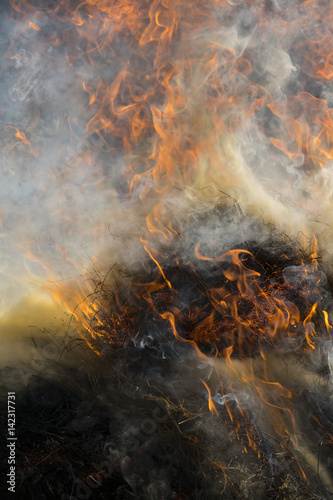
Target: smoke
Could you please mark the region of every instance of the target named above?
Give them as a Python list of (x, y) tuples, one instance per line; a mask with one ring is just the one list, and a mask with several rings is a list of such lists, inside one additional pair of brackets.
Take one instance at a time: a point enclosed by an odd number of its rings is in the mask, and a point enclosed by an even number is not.
[[(2, 269), (3, 311), (15, 302), (22, 291), (44, 285), (46, 281), (75, 277), (92, 268), (92, 260), (99, 259), (98, 267), (105, 270), (114, 263), (130, 267), (141, 262), (145, 253), (139, 239), (147, 229), (146, 215), (152, 216), (157, 229), (162, 232), (176, 218), (180, 228), (191, 214), (205, 212), (215, 204), (226, 203), (225, 193), (246, 213), (278, 227), (305, 246), (315, 231), (326, 262), (330, 254), (330, 118), (331, 89), (327, 80), (308, 68), (314, 51), (308, 56), (308, 49), (320, 35), (325, 38), (328, 27), (329, 8), (325, 3), (293, 4), (274, 3), (198, 4), (187, 17), (189, 4), (160, 7), (166, 24), (153, 31), (153, 20), (146, 27), (145, 8), (140, 12), (116, 5), (113, 16), (107, 3), (78, 5), (52, 2), (48, 5), (14, 3), (2, 16), (4, 55), (2, 62), (2, 137), (2, 230), (3, 262)], [(151, 8), (152, 15), (160, 9), (154, 4)]]
[[(101, 246), (109, 223), (109, 216), (113, 203), (112, 178), (121, 160), (117, 154), (113, 154), (112, 171), (107, 177), (94, 151), (94, 137), (87, 137), (85, 125), (89, 118), (84, 102), (88, 100), (81, 82), (98, 75), (88, 64), (73, 63), (69, 49), (80, 51), (71, 35), (71, 25), (63, 19), (33, 7), (33, 12), (16, 23), (4, 15), (2, 19), (3, 33), (9, 32), (10, 40), (3, 41), (7, 46), (2, 63), (2, 154), (1, 208), (2, 218), (2, 298), (4, 311), (27, 291), (38, 288), (55, 279), (68, 279), (81, 274), (86, 268), (90, 268), (96, 247)], [(68, 35), (69, 40), (60, 40)]]
[(1, 374), (7, 389), (20, 391), (20, 410), (29, 427), (20, 429), (23, 442), (18, 461), (23, 494), (43, 498), (51, 494), (72, 498), (99, 498), (112, 494), (119, 498), (258, 498), (326, 498), (333, 491), (330, 455), (332, 418), (332, 297), (331, 293), (332, 105), (331, 31), (332, 11), (328, 2), (240, 1), (68, 1), (30, 2), (13, 0), (1, 10), (1, 105), (0, 234)]

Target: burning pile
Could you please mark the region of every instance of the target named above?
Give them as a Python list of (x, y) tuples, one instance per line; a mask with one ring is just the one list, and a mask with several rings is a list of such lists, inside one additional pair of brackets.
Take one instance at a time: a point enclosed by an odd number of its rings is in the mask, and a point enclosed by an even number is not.
[[(332, 320), (331, 269), (332, 125), (332, 7), (322, 0), (298, 1), (85, 0), (11, 1), (1, 26), (6, 47), (2, 138), (4, 158), (2, 177), (6, 197), (1, 208), (4, 232), (11, 243), (3, 245), (4, 260), (18, 275), (11, 278), (4, 266), (4, 307), (13, 306), (17, 285), (33, 294), (42, 286), (71, 314), (70, 331), (55, 331), (54, 343), (46, 344), (46, 334), (34, 336), (35, 350), (31, 360), (15, 359), (4, 371), (9, 391), (19, 375), (26, 388), (19, 388), (20, 446), (17, 461), (21, 498), (143, 498), (147, 499), (288, 498), (328, 498), (332, 493)], [(24, 227), (19, 217), (23, 205), (26, 209)]]

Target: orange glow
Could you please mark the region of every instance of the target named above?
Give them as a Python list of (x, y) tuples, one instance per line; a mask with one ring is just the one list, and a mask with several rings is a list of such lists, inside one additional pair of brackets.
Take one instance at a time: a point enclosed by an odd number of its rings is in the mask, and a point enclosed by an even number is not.
[(193, 346), (199, 358), (203, 359), (207, 359), (205, 355), (201, 352), (197, 345), (195, 341), (185, 339), (178, 334), (175, 324), (175, 318), (173, 314), (168, 312), (161, 314), (161, 317), (169, 321), (172, 329), (172, 331), (175, 337), (178, 341), (186, 343)]
[(329, 332), (332, 327), (332, 325), (330, 325), (328, 318), (328, 314), (327, 312), (323, 310), (323, 312), (326, 328), (328, 332)]
[(29, 26), (36, 31), (39, 31), (40, 30), (39, 26), (32, 22), (31, 23), (30, 21)]
[[(39, 156), (39, 153), (33, 149), (33, 148), (30, 141), (27, 138), (24, 132), (19, 131), (17, 128), (9, 125), (4, 128), (7, 130), (11, 129), (15, 130), (15, 137), (17, 138), (25, 144), (28, 148), (32, 155), (36, 158)], [(18, 142), (17, 142), (11, 147), (13, 148), (18, 144), (20, 143)]]
[[(333, 144), (332, 110), (328, 108), (326, 100), (319, 99), (306, 92), (301, 92), (296, 96), (289, 98), (286, 102), (277, 104), (268, 104), (268, 108), (278, 117), (283, 120), (283, 122), (281, 138), (270, 138), (273, 145), (284, 152), (290, 159), (294, 159), (301, 154), (305, 154), (309, 161), (313, 162), (314, 166), (324, 167), (333, 157)], [(302, 115), (301, 120), (297, 120), (294, 116)]]
[(156, 265), (160, 271), (160, 272), (170, 289), (172, 289), (171, 283), (167, 280), (165, 275), (160, 265), (157, 260), (153, 257), (152, 253), (147, 247), (148, 242), (140, 238), (140, 240), (143, 244), (144, 242), (144, 247), (149, 256), (153, 261)]
[(210, 412), (215, 415), (218, 415), (218, 412), (212, 400), (211, 396), (211, 392), (209, 387), (202, 379), (201, 381), (207, 390), (208, 394), (208, 404)]

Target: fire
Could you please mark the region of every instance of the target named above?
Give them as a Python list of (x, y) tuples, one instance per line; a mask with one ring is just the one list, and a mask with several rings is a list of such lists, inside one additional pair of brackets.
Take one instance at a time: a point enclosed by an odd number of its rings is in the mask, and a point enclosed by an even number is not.
[[(332, 115), (332, 109), (328, 109), (326, 101), (314, 97), (310, 94), (305, 91), (291, 98), (287, 102), (280, 104), (267, 104), (272, 113), (282, 120), (280, 129), (284, 129), (283, 139), (280, 139), (271, 137), (272, 144), (283, 151), (291, 160), (295, 160), (301, 155), (305, 155), (307, 159), (305, 166), (311, 170), (319, 166), (323, 168), (332, 157), (333, 152), (332, 145), (333, 140)], [(301, 122), (293, 117), (301, 115)]]
[(208, 402), (209, 407), (209, 411), (210, 410), (212, 414), (217, 415), (218, 415), (218, 412), (212, 400), (211, 393), (209, 386), (202, 380), (203, 385), (204, 385), (207, 390), (208, 394), (208, 398), (209, 404)]
[[(165, 205), (177, 189), (190, 194), (200, 203), (200, 197), (211, 189), (216, 200), (222, 194), (238, 198), (240, 203), (247, 196), (250, 201), (249, 185), (256, 181), (249, 167), (242, 166), (243, 158), (234, 151), (238, 132), (267, 109), (280, 120), (273, 134), (268, 136), (273, 147), (283, 152), (295, 164), (307, 157), (304, 166), (309, 174), (318, 166), (323, 168), (331, 158), (331, 110), (324, 99), (320, 99), (303, 90), (284, 101), (280, 97), (274, 103), (274, 89), (269, 81), (266, 86), (255, 80), (257, 59), (252, 49), (252, 37), (256, 37), (255, 31), (241, 26), (234, 19), (230, 29), (225, 21), (235, 15), (234, 6), (223, 1), (213, 1), (202, 6), (192, 2), (141, 2), (135, 1), (119, 2), (102, 0), (73, 3), (64, 0), (48, 12), (71, 34), (71, 42), (53, 35), (47, 38), (38, 24), (38, 15), (45, 12), (28, 2), (11, 1), (17, 23), (17, 32), (8, 53), (9, 60), (13, 59), (14, 44), (23, 43), (24, 30), (28, 25), (41, 37), (43, 51), (50, 47), (66, 46), (69, 67), (73, 67), (81, 61), (92, 68), (103, 68), (102, 59), (109, 62), (110, 76), (103, 70), (98, 78), (86, 77), (76, 83), (84, 92), (82, 97), (86, 108), (79, 117), (68, 117), (71, 136), (79, 141), (75, 127), (85, 128), (85, 139), (96, 137), (102, 149), (111, 155), (120, 146), (126, 159), (122, 168), (133, 203), (138, 196), (147, 221), (140, 226), (141, 238), (154, 244), (155, 233), (170, 238), (170, 214), (166, 213)], [(318, 11), (316, 2), (308, 2), (296, 20), (283, 10), (270, 20), (271, 36), (278, 40), (277, 23), (279, 18), (284, 33), (306, 25), (312, 15), (322, 20), (325, 13)], [(268, 194), (262, 191), (264, 208), (288, 224), (288, 212)], [(95, 183), (103, 182), (103, 175), (92, 157), (93, 152), (88, 150), (82, 157), (87, 164)], [(260, 27), (266, 17), (264, 8), (259, 1), (252, 9)], [(39, 153), (31, 144), (24, 132), (10, 125), (35, 157)], [(214, 14), (215, 8), (223, 12), (222, 31)], [(236, 28), (243, 31), (238, 43), (233, 32)], [(102, 223), (100, 235), (107, 235), (107, 225)], [(283, 44), (279, 39), (277, 57), (282, 54)], [(294, 71), (293, 65), (286, 60), (286, 71)], [(260, 192), (261, 186), (256, 183), (256, 193)], [(34, 21), (26, 21), (34, 13)], [(110, 210), (110, 219), (117, 216)], [(303, 226), (305, 235), (310, 231)]]
[[(43, 285), (74, 317), (79, 332), (99, 355), (102, 343), (152, 349), (162, 357), (171, 357), (170, 352), (190, 352), (202, 363), (210, 364), (220, 384), (218, 395), (208, 381), (200, 379), (208, 395), (208, 406), (213, 418), (219, 418), (219, 404), (226, 408), (237, 439), (242, 442), (243, 450), (261, 456), (259, 433), (251, 420), (261, 420), (259, 409), (249, 410), (242, 396), (244, 386), (268, 417), (263, 432), (279, 443), (281, 453), (288, 451), (294, 456), (304, 481), (315, 460), (312, 447), (307, 457), (299, 440), (299, 422), (295, 400), (299, 397), (289, 374), (285, 376), (281, 362), (284, 351), (291, 367), (310, 388), (311, 371), (301, 371), (291, 352), (305, 360), (312, 359), (322, 338), (331, 338), (331, 326), (324, 299), (323, 273), (318, 263), (321, 248), (326, 248), (324, 230), (315, 238), (315, 216), (331, 219), (328, 201), (322, 206), (316, 194), (323, 185), (330, 200), (333, 182), (328, 172), (333, 158), (333, 114), (331, 95), (327, 85), (333, 79), (333, 51), (329, 29), (333, 9), (316, 0), (296, 3), (288, 10), (269, 2), (194, 1), (190, 0), (87, 0), (80, 2), (62, 0), (50, 8), (24, 0), (11, 0), (12, 15), (17, 27), (6, 55), (9, 68), (23, 70), (12, 95), (20, 102), (32, 91), (37, 95), (42, 74), (35, 71), (37, 56), (58, 70), (73, 76), (67, 86), (64, 108), (72, 101), (76, 104), (46, 127), (42, 99), (36, 103), (33, 124), (8, 123), (4, 129), (4, 153), (28, 154), (37, 161), (46, 162), (47, 127), (55, 139), (68, 136), (68, 142), (61, 152), (60, 161), (45, 176), (57, 202), (45, 203), (48, 220), (57, 221), (63, 242), (37, 246), (28, 236), (16, 247), (32, 263), (39, 263), (49, 279)], [(196, 234), (196, 225), (215, 210), (220, 218), (231, 209), (240, 234), (226, 250), (220, 230), (207, 243)], [(245, 219), (261, 221), (262, 241), (255, 243), (242, 232)], [(76, 274), (68, 284), (54, 269), (53, 260)], [(46, 191), (29, 163), (28, 173), (42, 201)], [(84, 241), (90, 240), (85, 265), (79, 255)], [(276, 237), (276, 233), (289, 234), (295, 248), (290, 249), (287, 236)], [(328, 487), (331, 483), (323, 471), (321, 478)], [(188, 226), (194, 235), (188, 244)], [(255, 231), (247, 226), (253, 240)], [(274, 237), (269, 240), (267, 226)]]
[(19, 141), (16, 141), (4, 150), (8, 152), (12, 149), (19, 145), (20, 145), (20, 141), (22, 141), (24, 145), (28, 146), (28, 148), (31, 154), (36, 158), (38, 157), (38, 152), (34, 150), (32, 146), (30, 141), (27, 138), (25, 133), (20, 131), (15, 127), (8, 125), (7, 127), (6, 125), (6, 130), (10, 130), (11, 129), (15, 130), (15, 137), (19, 139)]

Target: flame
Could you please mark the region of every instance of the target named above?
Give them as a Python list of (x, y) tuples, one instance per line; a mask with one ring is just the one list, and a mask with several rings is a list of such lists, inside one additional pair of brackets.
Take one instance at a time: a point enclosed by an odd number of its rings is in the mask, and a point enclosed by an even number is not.
[(205, 381), (201, 380), (201, 381), (207, 390), (208, 394), (208, 403), (209, 409), (212, 414), (218, 415), (218, 412), (212, 400), (211, 395), (211, 391), (209, 387), (206, 383)]
[[(272, 113), (282, 120), (281, 127), (282, 131), (281, 138), (270, 138), (273, 145), (284, 152), (292, 161), (301, 155), (306, 155), (307, 161), (304, 166), (312, 170), (318, 166), (322, 168), (332, 159), (333, 149), (332, 145), (333, 135), (332, 109), (328, 109), (326, 100), (316, 98), (306, 92), (301, 93), (280, 104), (267, 104)], [(301, 120), (298, 120), (293, 117), (301, 115)]]
[(11, 129), (15, 130), (15, 137), (19, 139), (18, 143), (17, 141), (16, 141), (9, 146), (7, 146), (3, 151), (8, 152), (12, 149), (19, 145), (21, 140), (24, 145), (28, 146), (28, 148), (31, 154), (36, 158), (39, 156), (38, 152), (34, 150), (31, 143), (27, 138), (25, 133), (20, 131), (15, 127), (9, 125), (5, 127), (5, 130), (9, 130)]
[[(87, 138), (95, 134), (101, 141), (106, 151), (111, 151), (112, 137), (122, 142), (126, 163), (124, 169), (132, 198), (139, 197), (144, 208), (145, 224), (140, 229), (139, 239), (171, 289), (171, 285), (155, 255), (157, 238), (170, 240), (178, 236), (165, 207), (175, 188), (181, 190), (209, 186), (219, 196), (221, 185), (228, 196), (236, 189), (245, 190), (244, 178), (251, 182), (251, 171), (240, 166), (242, 160), (231, 152), (238, 130), (261, 110), (267, 109), (280, 120), (276, 136), (270, 135), (270, 142), (293, 162), (305, 155), (304, 167), (308, 173), (332, 160), (332, 111), (324, 99), (320, 99), (303, 90), (288, 99), (275, 101), (271, 85), (261, 85), (254, 78), (254, 63), (251, 59), (251, 51), (236, 43), (219, 29), (219, 22), (214, 16), (214, 8), (220, 8), (227, 17), (233, 13), (233, 3), (217, 0), (202, 5), (195, 2), (155, 1), (149, 3), (134, 1), (89, 0), (75, 5), (63, 0), (49, 13), (71, 25), (73, 41), (67, 46), (69, 66), (73, 66), (78, 58), (87, 58), (91, 67), (98, 67), (101, 56), (105, 60), (118, 59), (118, 72), (109, 79), (102, 77), (81, 80), (79, 84), (87, 96), (86, 105), (91, 111), (84, 125)], [(251, 301), (253, 295), (258, 294), (260, 304), (254, 308), (254, 325), (263, 314), (269, 324), (269, 334), (271, 341), (299, 320), (299, 314), (294, 308), (290, 310), (276, 296), (273, 300), (261, 286), (254, 284), (257, 272), (246, 268), (240, 259), (241, 250), (235, 250), (228, 256), (233, 258), (233, 265), (225, 274), (226, 279), (236, 282), (239, 293)], [(295, 48), (303, 54), (302, 70), (316, 79), (331, 80), (331, 50), (326, 36), (318, 37), (310, 41), (300, 40)], [(33, 20), (26, 21), (33, 14), (38, 14), (39, 9), (25, 0), (12, 0), (11, 4), (17, 23), (17, 30), (7, 56), (11, 59), (14, 44), (22, 39), (25, 29), (34, 29), (37, 37), (43, 29)], [(249, 327), (249, 322), (240, 318), (238, 303), (221, 289), (210, 291), (215, 310), (230, 314), (238, 326), (238, 343), (242, 337), (241, 329)], [(312, 18), (325, 20), (316, 2), (306, 2), (305, 9), (297, 19), (288, 19), (284, 10), (280, 12), (279, 26), (283, 33), (295, 32)], [(23, 131), (9, 124), (5, 130), (15, 132), (16, 141), (6, 148), (15, 148), (22, 143), (37, 158), (39, 153)], [(91, 171), (92, 182), (80, 187), (84, 190), (95, 183), (103, 183), (103, 178), (94, 165), (90, 153), (85, 153), (84, 158)], [(260, 27), (266, 18), (263, 6), (258, 2), (256, 9)], [(52, 35), (47, 42), (54, 48), (65, 42)], [(289, 217), (282, 204), (277, 205), (268, 197), (267, 202)], [(74, 130), (75, 118), (68, 118), (71, 136), (78, 138)], [(271, 22), (272, 36), (278, 37), (276, 21)], [(77, 300), (84, 303), (87, 294), (92, 292), (87, 288)], [(214, 331), (212, 314), (206, 321)], [(95, 234), (105, 235), (105, 224)], [(75, 52), (75, 45), (82, 47), (80, 57)], [(311, 347), (313, 333), (306, 336)], [(50, 268), (52, 263), (44, 262), (45, 268)], [(201, 43), (192, 42), (197, 36)], [(316, 66), (319, 52), (321, 62)]]
[[(230, 317), (230, 323), (227, 334), (230, 345), (234, 348), (236, 344), (242, 353), (245, 338), (250, 339), (258, 338), (260, 343), (266, 339), (273, 344), (279, 339), (294, 335), (295, 325), (300, 322), (300, 312), (295, 305), (280, 298), (281, 293), (285, 289), (285, 285), (279, 284), (272, 285), (263, 280), (261, 273), (245, 266), (240, 256), (249, 255), (255, 263), (255, 259), (249, 251), (238, 249), (227, 252), (215, 259), (202, 256), (199, 252), (199, 243), (195, 249), (197, 259), (218, 262), (231, 261), (230, 267), (222, 271), (228, 282), (235, 282), (238, 290), (238, 296), (230, 291), (226, 286), (210, 290), (210, 297), (215, 310), (223, 317)], [(303, 322), (309, 347), (314, 348), (309, 336), (316, 335), (309, 324), (318, 304), (314, 303)], [(246, 303), (246, 316), (244, 317), (241, 311)], [(211, 328), (214, 324), (214, 319), (210, 316)]]
[[(296, 69), (284, 50), (285, 38), (290, 32), (296, 39), (294, 50), (301, 56), (299, 71), (324, 84), (333, 79), (333, 53), (330, 33), (321, 33), (317, 25), (329, 26), (333, 10), (321, 8), (321, 2), (305, 1), (296, 18), (283, 9), (271, 16), (266, 13), (266, 2), (253, 2), (257, 28), (247, 30), (231, 22), (237, 14), (237, 2), (214, 0), (204, 2), (169, 0), (140, 1), (136, 0), (87, 0), (78, 3), (61, 0), (49, 13), (44, 6), (37, 8), (25, 0), (10, 0), (17, 26), (8, 54), (9, 63), (23, 66), (29, 76), (29, 58), (26, 52), (18, 55), (14, 44), (25, 43), (26, 31), (33, 32), (44, 54), (51, 48), (66, 48), (65, 66), (74, 70), (81, 63), (92, 71), (77, 71), (70, 95), (82, 97), (82, 108), (77, 116), (67, 116), (68, 134), (75, 143), (90, 143), (78, 156), (89, 173), (78, 189), (83, 198), (92, 186), (102, 186), (107, 176), (112, 177), (117, 193), (117, 209), (110, 208), (105, 218), (115, 220), (126, 204), (130, 205), (129, 213), (135, 249), (143, 247), (155, 272), (154, 279), (128, 285), (128, 296), (123, 297), (124, 281), (117, 292), (110, 292), (108, 270), (96, 277), (96, 273), (83, 272), (80, 262), (59, 245), (55, 252), (81, 276), (75, 283), (62, 281), (45, 286), (75, 317), (80, 331), (92, 349), (99, 352), (92, 340), (125, 342), (129, 335), (133, 342), (144, 341), (136, 318), (143, 309), (161, 319), (175, 342), (190, 348), (202, 362), (216, 357), (215, 368), (220, 378), (223, 400), (238, 438), (243, 437), (245, 451), (251, 449), (260, 454), (248, 412), (237, 395), (240, 386), (245, 385), (261, 402), (270, 419), (265, 432), (280, 440), (283, 452), (290, 440), (303, 480), (306, 475), (296, 454), (299, 444), (289, 381), (283, 385), (274, 371), (274, 364), (266, 352), (298, 340), (302, 354), (309, 355), (316, 349), (317, 333), (314, 323), (325, 324), (328, 336), (332, 329), (326, 311), (321, 311), (320, 300), (305, 292), (306, 279), (318, 270), (318, 243), (303, 215), (292, 217), (290, 207), (274, 191), (278, 176), (257, 172), (239, 145), (255, 123), (257, 136), (265, 145), (268, 159), (283, 157), (286, 173), (287, 194), (298, 176), (310, 183), (333, 159), (333, 112), (327, 99), (313, 95), (304, 83), (293, 96), (278, 89)], [(264, 221), (279, 223), (299, 241), (311, 241), (307, 262), (297, 261), (301, 276), (297, 286), (283, 279), (276, 264), (265, 268), (256, 256), (244, 247), (233, 248), (217, 257), (206, 256), (197, 242), (192, 260), (185, 262), (173, 254), (168, 260), (163, 255), (163, 244), (168, 249), (181, 240), (189, 205), (197, 214), (222, 201), (226, 205), (237, 205), (246, 215), (265, 216)], [(21, 130), (12, 124), (5, 126), (6, 144), (4, 152), (23, 148), (36, 159), (41, 155), (31, 133), (39, 126), (38, 112), (32, 126)], [(273, 55), (263, 52), (265, 58), (273, 57), (276, 65), (267, 77), (254, 50), (263, 32), (274, 48)], [(195, 279), (199, 293), (190, 303), (183, 302), (177, 286), (178, 270), (187, 266), (185, 280), (188, 286)], [(64, 33), (49, 35), (30, 17), (40, 12), (48, 14), (64, 26)], [(29, 241), (21, 252), (32, 262), (37, 262), (49, 272), (53, 263)], [(213, 266), (219, 277), (216, 285), (206, 286), (199, 273), (202, 263)], [(74, 178), (81, 164), (74, 158), (65, 162), (61, 175), (68, 180)], [(103, 173), (113, 154), (120, 150), (122, 155), (121, 172)], [(52, 213), (68, 223), (67, 238), (72, 238), (72, 216), (62, 207)], [(108, 234), (108, 225), (103, 221), (95, 224), (96, 247)], [(91, 257), (92, 268), (105, 268), (109, 262), (101, 250)], [(201, 380), (208, 393), (208, 408), (213, 415), (219, 414), (210, 386)], [(230, 375), (231, 383), (223, 388), (223, 370)], [(307, 209), (311, 205), (299, 194), (299, 204)], [(287, 269), (289, 258), (282, 252), (279, 257)], [(268, 131), (264, 129), (267, 114), (273, 123)], [(248, 424), (246, 438), (242, 432), (242, 420)], [(300, 181), (296, 188), (301, 192), (307, 186)], [(237, 29), (245, 31), (242, 36), (236, 36)], [(224, 12), (221, 21), (215, 12)], [(120, 250), (116, 255), (122, 263)]]
[[(293, 97), (275, 102), (271, 85), (259, 84), (255, 78), (251, 50), (236, 43), (225, 26), (225, 34), (214, 16), (214, 9), (222, 9), (225, 16), (233, 16), (233, 4), (220, 0), (215, 0), (203, 5), (194, 2), (156, 1), (151, 2), (91, 0), (75, 4), (63, 0), (49, 12), (62, 23), (71, 27), (71, 44), (54, 35), (47, 41), (50, 47), (66, 46), (69, 67), (75, 65), (79, 58), (87, 60), (92, 68), (99, 67), (101, 58), (108, 62), (118, 61), (112, 77), (84, 78), (77, 82), (78, 89), (82, 89), (88, 99), (82, 103), (90, 110), (81, 114), (88, 119), (80, 122), (88, 138), (94, 135), (99, 138), (105, 151), (112, 152), (115, 137), (121, 144), (125, 155), (124, 173), (133, 201), (138, 196), (142, 203), (146, 221), (141, 228), (139, 237), (150, 242), (146, 247), (153, 247), (156, 236), (167, 239), (173, 238), (172, 215), (167, 213), (165, 205), (176, 189), (188, 191), (210, 187), (218, 198), (223, 192), (232, 197), (237, 190), (239, 199), (248, 197), (248, 184), (255, 182), (249, 169), (241, 165), (243, 161), (233, 150), (238, 131), (261, 111), (269, 109), (280, 121), (276, 136), (270, 135), (272, 145), (285, 153), (291, 161), (297, 162), (304, 154), (308, 160), (303, 167), (310, 173), (317, 167), (324, 167), (332, 159), (332, 113), (326, 101), (315, 97), (303, 90)], [(45, 8), (38, 9), (27, 1), (12, 0), (11, 4), (18, 27), (7, 57), (12, 58), (14, 44), (21, 40), (27, 26), (36, 31), (36, 37), (42, 30), (37, 21), (27, 21), (31, 15), (45, 12)], [(278, 25), (285, 35), (290, 31), (297, 33), (300, 26), (307, 26), (311, 18), (323, 19), (324, 13), (319, 10), (316, 2), (306, 2), (305, 8), (296, 20), (286, 20), (286, 14), (282, 9)], [(267, 211), (279, 212), (288, 223), (289, 211), (263, 193)], [(84, 156), (96, 183), (103, 182), (103, 176), (88, 151)], [(37, 157), (39, 153), (27, 138), (27, 134), (12, 126), (16, 136)], [(319, 38), (307, 47), (306, 53), (316, 59), (319, 47), (325, 47), (325, 36), (319, 42)], [(264, 6), (258, 1), (254, 9), (261, 27), (266, 16)], [(68, 118), (71, 137), (78, 139), (74, 129), (76, 117)], [(269, 24), (273, 34), (281, 45), (275, 21)], [(316, 70), (316, 78), (321, 78), (321, 71), (327, 80), (327, 70)], [(261, 189), (257, 182), (254, 190), (258, 194)], [(329, 67), (329, 53), (323, 66)], [(106, 234), (106, 228), (104, 224), (100, 232)], [(75, 50), (75, 46), (80, 47), (80, 56)], [(247, 37), (243, 40), (251, 46)]]
[(157, 260), (153, 257), (152, 253), (147, 247), (147, 243), (149, 242), (142, 240), (140, 237), (140, 240), (143, 244), (144, 242), (144, 247), (149, 256), (157, 266), (159, 270), (165, 281), (170, 289), (172, 289), (172, 287), (171, 283), (167, 280), (165, 275), (160, 265)]

